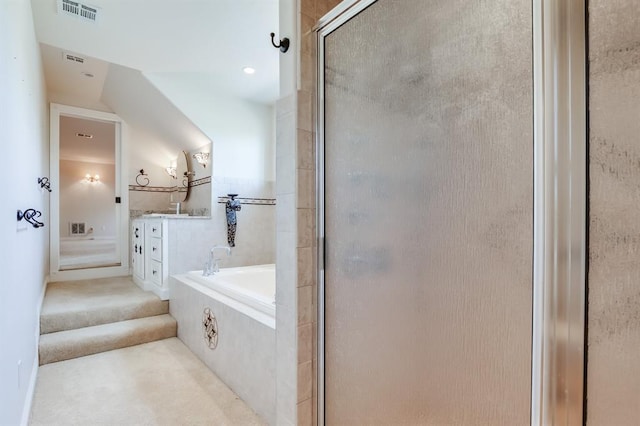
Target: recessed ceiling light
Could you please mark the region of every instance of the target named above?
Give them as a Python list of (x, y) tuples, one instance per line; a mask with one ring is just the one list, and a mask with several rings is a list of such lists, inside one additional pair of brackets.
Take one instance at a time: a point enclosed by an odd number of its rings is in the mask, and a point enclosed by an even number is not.
[(244, 67), (243, 70), (244, 73), (250, 75), (254, 74), (257, 71), (254, 68), (250, 67)]
[(89, 72), (82, 72), (81, 74), (85, 76), (86, 77), (91, 78), (95, 77), (93, 76), (95, 75)]

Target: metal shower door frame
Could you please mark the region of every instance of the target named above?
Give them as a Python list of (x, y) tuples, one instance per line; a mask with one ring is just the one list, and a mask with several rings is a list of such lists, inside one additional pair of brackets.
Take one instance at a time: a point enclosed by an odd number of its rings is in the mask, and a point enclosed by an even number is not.
[[(586, 8), (584, 0), (532, 0), (533, 48), (533, 137), (534, 175), (533, 265), (532, 292), (533, 298), (531, 388), (531, 425), (582, 425), (585, 399), (585, 340), (587, 217)], [(325, 193), (324, 180), (324, 38), (378, 0), (345, 0), (320, 20), (316, 28), (317, 42), (316, 175), (317, 206), (316, 219), (318, 256), (317, 261), (318, 299), (317, 407), (318, 425), (324, 425), (325, 311), (324, 250), (325, 233), (324, 202)]]

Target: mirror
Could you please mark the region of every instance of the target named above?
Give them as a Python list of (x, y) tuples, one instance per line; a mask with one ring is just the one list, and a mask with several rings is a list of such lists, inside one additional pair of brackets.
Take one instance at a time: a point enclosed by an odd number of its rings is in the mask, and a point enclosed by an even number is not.
[(93, 268), (121, 266), (120, 243), (118, 236), (118, 204), (113, 202), (116, 197), (117, 153), (116, 123), (112, 121), (98, 120), (78, 115), (67, 115), (58, 112), (63, 106), (58, 106), (51, 112), (58, 125), (57, 137), (52, 137), (52, 146), (57, 146), (58, 155), (52, 155), (52, 161), (57, 163), (57, 172), (59, 183), (59, 206), (54, 215), (57, 231), (51, 240), (52, 252), (59, 257), (52, 262), (53, 273), (57, 274), (62, 271), (74, 271)]
[(176, 177), (172, 178), (175, 189), (171, 194), (171, 202), (176, 203), (176, 202), (183, 203), (189, 198), (190, 178), (193, 174), (190, 170), (186, 151), (181, 151), (176, 161)]

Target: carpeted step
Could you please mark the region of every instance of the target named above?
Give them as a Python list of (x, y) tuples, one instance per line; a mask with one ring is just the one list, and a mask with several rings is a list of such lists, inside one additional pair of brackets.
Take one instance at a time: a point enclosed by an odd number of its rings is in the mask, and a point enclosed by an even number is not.
[(52, 283), (48, 285), (40, 317), (40, 334), (46, 334), (66, 330), (70, 330), (109, 323), (169, 313), (169, 306), (168, 301), (162, 301), (154, 294), (143, 291), (133, 283), (129, 277), (118, 277), (105, 279)]
[(111, 323), (40, 335), (39, 352), (39, 360), (41, 365), (131, 346), (176, 336), (177, 324), (174, 318), (166, 314)]

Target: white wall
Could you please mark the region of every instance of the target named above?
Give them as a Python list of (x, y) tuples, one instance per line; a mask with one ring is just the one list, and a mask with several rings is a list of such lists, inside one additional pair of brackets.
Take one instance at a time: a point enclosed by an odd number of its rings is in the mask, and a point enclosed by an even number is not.
[[(60, 237), (70, 237), (69, 222), (85, 222), (88, 230), (93, 227), (92, 236), (116, 236), (115, 176), (115, 164), (92, 163), (66, 160), (60, 160)], [(99, 175), (101, 179), (97, 182), (87, 182), (84, 178), (86, 174)]]
[(229, 178), (260, 179), (267, 181), (275, 181), (275, 143), (274, 136), (275, 118), (273, 106), (260, 104), (223, 94), (225, 89), (211, 84), (209, 76), (196, 74), (189, 75), (179, 74), (144, 74), (147, 78), (197, 126), (213, 141), (213, 176), (223, 176)]
[[(41, 296), (48, 266), (48, 217), (49, 193), (40, 189), (36, 178), (48, 175), (48, 114), (45, 99), (44, 79), (32, 21), (30, 1), (26, 0), (0, 0), (0, 141), (3, 159), (1, 171), (4, 182), (0, 238), (0, 324), (0, 424), (18, 425), (30, 404), (30, 386), (37, 362), (36, 336), (39, 332), (38, 317)], [(40, 209), (45, 227), (37, 229), (16, 222), (16, 210), (28, 208)], [(52, 182), (52, 190), (58, 190), (58, 182)]]
[(182, 150), (188, 151), (210, 143), (209, 139), (190, 119), (155, 88), (139, 71), (113, 64), (110, 64), (101, 99), (105, 104), (126, 121), (129, 127), (129, 167), (129, 184), (135, 184), (135, 177), (141, 168), (148, 174), (151, 186), (167, 186), (169, 177), (164, 171)]

